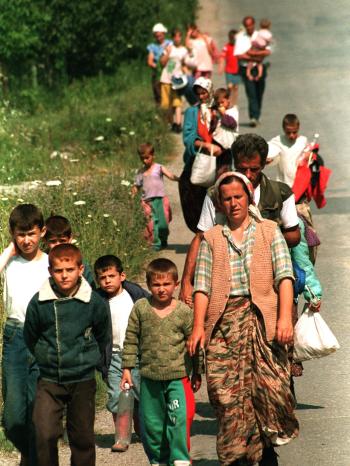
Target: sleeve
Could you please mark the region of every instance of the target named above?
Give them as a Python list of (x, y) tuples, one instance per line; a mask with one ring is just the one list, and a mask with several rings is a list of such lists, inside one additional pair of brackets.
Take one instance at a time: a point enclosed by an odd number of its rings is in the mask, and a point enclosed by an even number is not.
[(291, 249), (291, 256), (294, 261), (303, 269), (306, 275), (305, 282), (305, 289), (303, 294), (306, 301), (311, 303), (316, 304), (321, 300), (322, 296), (322, 288), (319, 280), (315, 272), (314, 266), (310, 260), (309, 253), (309, 248), (305, 236), (305, 228), (301, 219), (299, 225), (301, 233), (301, 239), (299, 244)]
[(134, 184), (136, 186), (139, 188), (142, 187), (143, 183), (143, 176), (142, 172), (139, 171), (136, 175), (135, 177)]
[(295, 198), (293, 193), (284, 201), (283, 202), (281, 210), (281, 215), (282, 227), (285, 229), (296, 227), (299, 223), (295, 202)]
[(84, 271), (83, 275), (86, 280), (89, 284), (93, 290), (96, 290), (96, 285), (92, 271), (90, 265), (86, 262), (84, 261), (83, 263), (84, 267)]
[(203, 232), (204, 232), (215, 226), (215, 208), (212, 200), (208, 194), (207, 193), (204, 200), (200, 217), (197, 227), (197, 229)]
[(101, 355), (103, 355), (105, 351), (107, 346), (110, 344), (112, 332), (111, 327), (111, 323), (110, 312), (108, 304), (98, 295), (94, 292), (92, 292), (96, 300), (94, 314), (93, 329), (93, 333), (99, 347)]
[(227, 48), (227, 43), (222, 49), (220, 56), (221, 58), (225, 58), (226, 60)]
[(221, 118), (221, 125), (226, 128), (233, 130), (235, 130), (237, 126), (237, 121), (232, 116), (227, 113), (225, 113)]
[(278, 136), (269, 141), (268, 144), (268, 153), (267, 158), (272, 162), (268, 165), (272, 166), (277, 165), (280, 159), (281, 149), (280, 144), (279, 146), (278, 140)]
[(277, 291), (280, 281), (286, 278), (290, 278), (294, 281), (294, 277), (291, 259), (289, 250), (285, 240), (279, 228), (276, 226), (274, 237), (271, 244), (271, 249), (272, 261), (274, 276), (274, 286)]
[(194, 293), (199, 291), (204, 293), (209, 296), (211, 292), (211, 284), (212, 262), (212, 252), (208, 243), (205, 239), (202, 239), (199, 251), (197, 258), (194, 281)]
[(187, 152), (191, 159), (195, 158), (196, 150), (194, 144), (197, 139), (201, 139), (197, 133), (197, 117), (198, 107), (191, 107), (186, 110), (184, 118), (183, 129), (183, 141)]
[(140, 319), (138, 305), (136, 302), (130, 314), (124, 342), (123, 346), (122, 361), (122, 368), (134, 368), (136, 364), (138, 352), (140, 336)]
[(23, 333), (24, 340), (30, 352), (34, 355), (34, 349), (39, 337), (40, 322), (38, 313), (36, 295), (35, 295), (28, 304), (24, 326)]

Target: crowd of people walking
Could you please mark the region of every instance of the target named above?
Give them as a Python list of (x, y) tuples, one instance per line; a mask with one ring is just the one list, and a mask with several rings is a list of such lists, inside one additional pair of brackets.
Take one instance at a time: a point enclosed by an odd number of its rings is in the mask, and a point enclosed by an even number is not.
[[(165, 258), (154, 259), (146, 268), (147, 291), (127, 280), (121, 260), (116, 255), (106, 255), (96, 259), (93, 274), (75, 246), (69, 220), (58, 214), (45, 220), (39, 208), (31, 204), (21, 204), (10, 213), (9, 224), (12, 241), (0, 256), (0, 268), (4, 276), (4, 300), (7, 316), (4, 332), (2, 370), (4, 403), (3, 422), (5, 434), (21, 452), (21, 466), (58, 466), (58, 440), (63, 433), (62, 419), (66, 410), (66, 423), (73, 464), (77, 466), (94, 466), (96, 461), (94, 439), (95, 393), (95, 369), (99, 369), (108, 387), (108, 409), (116, 426), (119, 394), (131, 387), (136, 401), (133, 415), (135, 432), (140, 436), (150, 465), (190, 466), (190, 430), (195, 411), (194, 393), (198, 391), (205, 372), (209, 399), (218, 421), (217, 454), (222, 466), (279, 465), (275, 447), (286, 444), (298, 436), (299, 426), (294, 412), (296, 401), (293, 378), (302, 374), (302, 365), (293, 359), (293, 329), (298, 317), (298, 297), (302, 292), (310, 311), (319, 312), (323, 290), (315, 272), (316, 248), (320, 243), (313, 224), (309, 202), (313, 196), (319, 206), (324, 205), (324, 193), (330, 173), (300, 131), (300, 119), (291, 112), (282, 118), (283, 133), (268, 141), (255, 133), (239, 134), (238, 88), (243, 82), (248, 100), (249, 123), (252, 128), (259, 124), (273, 36), (269, 19), (261, 20), (258, 31), (253, 16), (243, 18), (241, 30), (229, 30), (227, 42), (220, 53), (213, 39), (193, 24), (188, 27), (184, 41), (180, 30), (175, 29), (167, 40), (167, 28), (160, 22), (153, 27), (154, 42), (147, 47), (154, 99), (175, 133), (182, 132), (184, 145), (183, 170), (179, 177), (157, 162), (154, 145), (144, 141), (137, 150), (142, 165), (135, 177), (132, 196), (140, 194), (145, 220), (145, 238), (156, 251), (167, 248), (171, 210), (164, 186), (163, 177), (179, 183), (179, 193), (185, 224), (194, 233), (181, 279), (175, 263)], [(211, 79), (215, 62), (226, 78), (226, 88), (215, 89)], [(278, 165), (277, 180), (271, 180), (263, 171), (267, 164)], [(130, 445), (116, 438), (111, 451), (124, 453)], [(189, 103), (182, 122), (182, 94)], [(179, 300), (173, 295), (180, 284)], [(312, 173), (305, 183), (305, 172)], [(46, 251), (39, 246), (43, 239)]]

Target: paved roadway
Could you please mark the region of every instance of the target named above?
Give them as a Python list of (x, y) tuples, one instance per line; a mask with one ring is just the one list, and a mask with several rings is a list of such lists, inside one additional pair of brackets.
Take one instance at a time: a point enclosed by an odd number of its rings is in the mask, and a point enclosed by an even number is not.
[[(281, 466), (350, 466), (350, 460), (350, 335), (350, 309), (347, 296), (350, 261), (348, 228), (350, 209), (350, 166), (347, 160), (350, 135), (350, 89), (348, 83), (350, 64), (348, 24), (350, 19), (350, 2), (345, 0), (292, 1), (278, 0), (261, 1), (257, 0), (219, 0), (215, 1), (203, 1), (199, 20), (203, 31), (211, 33), (221, 47), (225, 41), (227, 31), (233, 27), (238, 27), (241, 19), (246, 15), (253, 15), (258, 19), (268, 17), (272, 22), (272, 29), (276, 39), (276, 46), (268, 79), (261, 125), (256, 131), (268, 139), (281, 131), (280, 125), (283, 115), (290, 112), (297, 113), (302, 123), (302, 133), (311, 138), (316, 131), (320, 134), (321, 152), (333, 173), (327, 193), (328, 204), (323, 210), (315, 210), (315, 220), (322, 242), (317, 263), (317, 271), (324, 288), (324, 301), (322, 307), (322, 314), (337, 336), (342, 348), (334, 355), (315, 361), (305, 363), (305, 375), (295, 383), (299, 403), (297, 412), (301, 427), (300, 437), (289, 445), (279, 450)], [(205, 466), (218, 465), (215, 452), (215, 425), (203, 391), (200, 395), (198, 406), (199, 415), (194, 425), (192, 453), (196, 463)], [(177, 263), (182, 263), (184, 245), (189, 237), (186, 230), (174, 224), (173, 242), (177, 244)], [(247, 132), (247, 107), (243, 88), (240, 90), (241, 132)], [(223, 77), (214, 76), (215, 87), (223, 83)]]

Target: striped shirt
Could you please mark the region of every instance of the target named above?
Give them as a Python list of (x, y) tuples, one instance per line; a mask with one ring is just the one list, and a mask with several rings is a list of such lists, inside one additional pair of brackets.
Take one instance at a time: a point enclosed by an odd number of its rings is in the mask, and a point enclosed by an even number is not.
[[(231, 271), (231, 283), (230, 296), (250, 296), (250, 267), (252, 258), (256, 227), (256, 221), (252, 219), (244, 232), (242, 242), (239, 248), (235, 243), (232, 237), (231, 231), (227, 225), (223, 226), (222, 233), (227, 240), (228, 251)], [(275, 236), (271, 244), (271, 252), (274, 275), (274, 285), (277, 290), (279, 283), (283, 278), (293, 278), (293, 272), (289, 250), (280, 229), (276, 228)], [(196, 265), (194, 285), (194, 292), (200, 291), (210, 296), (211, 290), (212, 252), (206, 240), (204, 238), (201, 243)]]

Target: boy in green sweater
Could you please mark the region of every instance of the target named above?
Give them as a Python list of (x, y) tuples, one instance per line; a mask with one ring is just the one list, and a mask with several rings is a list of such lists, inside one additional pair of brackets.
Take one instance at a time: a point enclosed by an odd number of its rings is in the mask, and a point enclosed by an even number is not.
[[(125, 382), (132, 386), (131, 369), (135, 367), (138, 351), (140, 351), (140, 372), (141, 376), (140, 409), (143, 444), (151, 465), (163, 465), (186, 466), (191, 464), (189, 451), (190, 447), (190, 428), (195, 412), (194, 393), (200, 388), (202, 368), (198, 357), (192, 360), (186, 350), (186, 341), (192, 330), (193, 324), (193, 312), (188, 306), (174, 298), (173, 294), (178, 285), (178, 272), (175, 264), (167, 259), (161, 258), (153, 261), (147, 266), (146, 279), (152, 297), (142, 299), (136, 302), (130, 315), (124, 343), (122, 363), (123, 371), (121, 388), (125, 390)], [(188, 378), (192, 372), (192, 379)]]

